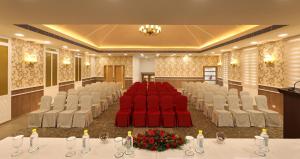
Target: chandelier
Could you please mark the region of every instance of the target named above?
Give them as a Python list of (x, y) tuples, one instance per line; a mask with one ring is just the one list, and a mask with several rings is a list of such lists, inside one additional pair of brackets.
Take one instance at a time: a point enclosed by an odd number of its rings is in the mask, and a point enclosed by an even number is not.
[(161, 27), (158, 25), (147, 25), (149, 24), (140, 26), (139, 31), (144, 34), (150, 36), (159, 34), (161, 31)]

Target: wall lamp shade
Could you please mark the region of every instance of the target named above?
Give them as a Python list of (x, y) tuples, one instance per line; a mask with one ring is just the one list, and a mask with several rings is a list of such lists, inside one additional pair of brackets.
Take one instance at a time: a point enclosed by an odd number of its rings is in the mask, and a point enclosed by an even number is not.
[(217, 64), (218, 66), (222, 66), (222, 62), (220, 60)]
[(273, 64), (275, 60), (273, 56), (269, 54), (265, 54), (267, 55), (264, 55), (264, 63), (267, 64)]
[(70, 58), (66, 57), (63, 59), (63, 64), (66, 65), (70, 65), (71, 63), (71, 62)]
[(86, 67), (87, 66), (90, 66), (90, 62), (86, 61), (88, 62), (85, 62)]
[(238, 60), (236, 59), (231, 59), (230, 65), (231, 64), (233, 66), (237, 66), (238, 62)]
[(25, 53), (24, 56), (24, 60), (26, 63), (33, 64), (38, 62), (38, 59), (36, 54), (32, 53)]

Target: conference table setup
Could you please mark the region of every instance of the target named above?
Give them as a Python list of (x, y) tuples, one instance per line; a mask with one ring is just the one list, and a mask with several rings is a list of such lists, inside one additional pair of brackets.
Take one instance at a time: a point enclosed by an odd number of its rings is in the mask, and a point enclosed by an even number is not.
[[(126, 147), (120, 150), (124, 152), (116, 158), (116, 154), (120, 149), (120, 147), (116, 146), (116, 139), (109, 138), (105, 141), (94, 138), (89, 139), (90, 150), (86, 153), (82, 153), (82, 139), (76, 137), (72, 144), (73, 148), (68, 145), (67, 139), (63, 138), (39, 138), (39, 149), (31, 153), (28, 152), (30, 142), (30, 138), (24, 137), (22, 142), (17, 149), (19, 152), (17, 156), (12, 157), (12, 153), (16, 152), (16, 148), (12, 137), (8, 137), (0, 141), (0, 158), (3, 159), (13, 158), (28, 159), (55, 159), (70, 158), (105, 159), (120, 158), (124, 159), (128, 158), (145, 159), (183, 159), (187, 158), (196, 159), (200, 158), (218, 159), (224, 158), (229, 159), (253, 159), (258, 158), (281, 159), (287, 158), (292, 159), (299, 159), (300, 155), (300, 139), (269, 139), (269, 149), (265, 156), (261, 156), (256, 153), (258, 147), (257, 147), (255, 139), (233, 139), (229, 138), (220, 143), (216, 139), (210, 138), (204, 140), (204, 153), (198, 153), (195, 150), (195, 144), (184, 144), (179, 148), (166, 150), (162, 152), (145, 150), (136, 148), (133, 148), (133, 153), (130, 155), (126, 155), (125, 151)], [(73, 150), (73, 155), (67, 157), (68, 152)], [(187, 155), (187, 149), (191, 149), (192, 153)], [(196, 144), (196, 139), (192, 141)]]

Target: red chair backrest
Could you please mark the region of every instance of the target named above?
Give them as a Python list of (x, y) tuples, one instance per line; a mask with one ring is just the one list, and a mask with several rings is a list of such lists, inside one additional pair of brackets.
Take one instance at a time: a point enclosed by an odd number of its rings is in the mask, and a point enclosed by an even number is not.
[(159, 97), (154, 95), (151, 95), (147, 97), (147, 103), (148, 101), (147, 107), (149, 112), (158, 111), (159, 111)]
[(175, 99), (175, 107), (176, 111), (187, 111), (187, 97), (185, 96), (179, 95), (181, 96), (177, 96)]
[(130, 112), (132, 105), (132, 100), (131, 96), (127, 96), (123, 95), (124, 96), (120, 97), (120, 109), (121, 111), (126, 110), (124, 111), (129, 110)]
[(134, 100), (134, 111), (146, 111), (146, 105), (147, 101), (146, 100), (146, 96), (139, 95), (135, 97)]
[(166, 96), (162, 96), (160, 100), (160, 104), (162, 112), (163, 111), (172, 111), (174, 110), (173, 97), (169, 95), (164, 95)]

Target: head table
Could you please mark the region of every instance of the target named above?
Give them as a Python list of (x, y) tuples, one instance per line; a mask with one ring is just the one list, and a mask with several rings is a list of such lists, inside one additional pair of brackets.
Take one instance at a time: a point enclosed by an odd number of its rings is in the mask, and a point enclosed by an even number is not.
[[(264, 158), (256, 155), (254, 152), (256, 148), (255, 144), (254, 139), (226, 139), (224, 144), (217, 144), (215, 139), (205, 139), (205, 152), (202, 154), (195, 154), (193, 158), (196, 159), (252, 159)], [(24, 138), (24, 140), (22, 148), (23, 152), (18, 158), (23, 159), (65, 159), (65, 153), (67, 152), (66, 145), (66, 140), (63, 138), (40, 138), (39, 141), (40, 145), (40, 149), (36, 152), (32, 153), (28, 153), (29, 138)], [(270, 139), (269, 143), (269, 147), (270, 151), (265, 158), (272, 159), (300, 159), (300, 139)], [(81, 143), (81, 139), (78, 137), (76, 146), (77, 154), (71, 158), (77, 159), (81, 158), (92, 159), (114, 159), (113, 155), (115, 151), (113, 139), (109, 139), (107, 144), (101, 143), (99, 139), (90, 139), (91, 151), (87, 154), (83, 155), (80, 153)], [(126, 156), (122, 159), (128, 158), (145, 159), (185, 159), (184, 150), (177, 149), (175, 150), (168, 150), (163, 152), (147, 151), (148, 150), (135, 149), (134, 156)], [(9, 159), (11, 154), (13, 150), (12, 145), (12, 137), (8, 137), (0, 141), (0, 159)]]

